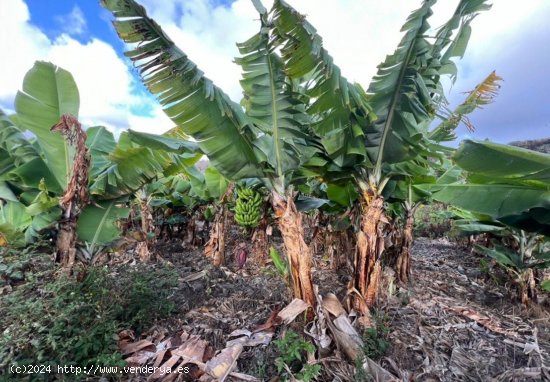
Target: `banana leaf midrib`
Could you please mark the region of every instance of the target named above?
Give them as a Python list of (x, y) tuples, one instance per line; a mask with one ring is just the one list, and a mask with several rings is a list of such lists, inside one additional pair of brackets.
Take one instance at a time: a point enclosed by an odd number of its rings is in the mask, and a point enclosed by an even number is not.
[(407, 53), (406, 58), (403, 62), (398, 79), (397, 86), (396, 86), (388, 111), (386, 120), (383, 127), (383, 132), (379, 148), (375, 165), (377, 172), (381, 171), (382, 162), (383, 158), (386, 139), (391, 127), (396, 110), (399, 98), (401, 94), (401, 90), (403, 79), (404, 79), (409, 60), (415, 46), (417, 37), (415, 37), (409, 47)]

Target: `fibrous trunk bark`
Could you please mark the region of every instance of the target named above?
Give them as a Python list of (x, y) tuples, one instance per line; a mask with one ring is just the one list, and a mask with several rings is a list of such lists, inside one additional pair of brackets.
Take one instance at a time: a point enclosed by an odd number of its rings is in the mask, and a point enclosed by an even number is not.
[(413, 241), (413, 236), (414, 214), (412, 210), (408, 210), (407, 213), (402, 235), (401, 246), (396, 262), (396, 270), (398, 281), (402, 283), (406, 283), (409, 281), (411, 269), (411, 265), (410, 252), (412, 247)]
[(384, 249), (384, 241), (381, 230), (381, 220), (383, 216), (383, 211), (384, 201), (382, 197), (378, 196), (370, 198), (363, 196), (361, 229), (357, 236), (357, 243), (355, 261), (354, 265), (355, 271), (353, 283), (354, 293), (351, 294), (353, 308), (363, 315), (368, 315), (370, 307), (374, 305), (376, 301), (380, 279), (381, 271), (381, 263), (380, 259)]
[(535, 273), (534, 269), (530, 268), (523, 271), (520, 277), (522, 278), (519, 281), (521, 303), (527, 306), (532, 302), (537, 302), (536, 282), (535, 277)]
[(215, 216), (212, 228), (210, 232), (210, 237), (205, 247), (205, 256), (211, 257), (214, 266), (219, 266), (224, 263), (225, 253), (225, 228), (227, 217), (226, 207), (222, 206), (219, 212)]
[(154, 221), (151, 209), (148, 202), (147, 197), (139, 198), (140, 207), (141, 223), (141, 229), (145, 236), (145, 240), (139, 243), (137, 250), (139, 254), (140, 260), (143, 262), (147, 262), (151, 260), (155, 260), (156, 257), (153, 251), (155, 240), (154, 234), (155, 230)]
[(233, 193), (234, 188), (234, 184), (231, 183), (222, 197), (221, 196), (220, 202), (221, 206), (214, 219), (209, 240), (206, 244), (204, 252), (206, 257), (212, 257), (213, 265), (216, 266), (220, 266), (224, 263), (225, 257), (225, 233), (228, 213), (226, 205), (227, 202)]
[(82, 129), (80, 124), (74, 116), (66, 114), (61, 117), (59, 122), (51, 128), (51, 132), (59, 132), (64, 138), (68, 144), (75, 148), (75, 152), (72, 164), (71, 175), (64, 193), (59, 202), (62, 212), (62, 219), (59, 224), (59, 229), (56, 244), (55, 260), (61, 264), (69, 274), (76, 259), (76, 228), (79, 215), (88, 202), (88, 176), (90, 161), (88, 150), (85, 144), (86, 140), (86, 134)]
[(265, 203), (263, 205), (262, 216), (259, 223), (258, 227), (256, 227), (252, 236), (252, 248), (256, 264), (263, 266), (265, 264), (268, 252), (268, 237), (267, 233), (268, 223), (268, 209)]
[(313, 286), (311, 273), (312, 263), (312, 254), (311, 249), (305, 242), (302, 221), (302, 215), (297, 209), (291, 196), (284, 198), (275, 192), (272, 192), (272, 203), (280, 232), (283, 239), (286, 254), (292, 278), (292, 287), (294, 298), (300, 298), (313, 307), (316, 305), (316, 300)]

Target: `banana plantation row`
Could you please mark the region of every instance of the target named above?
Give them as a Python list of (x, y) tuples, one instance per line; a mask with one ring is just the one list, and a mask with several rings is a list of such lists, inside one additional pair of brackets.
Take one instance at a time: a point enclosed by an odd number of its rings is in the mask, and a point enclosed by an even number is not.
[[(333, 240), (352, 241), (354, 275), (347, 289), (351, 307), (365, 317), (376, 302), (383, 260), (395, 267), (400, 282), (407, 283), (410, 277), (414, 211), (419, 205), (436, 201), (452, 205), (458, 227), (467, 234), (490, 233), (496, 240), (491, 246), (478, 248), (508, 270), (524, 304), (536, 299), (537, 269), (550, 267), (547, 237), (550, 233), (550, 155), (490, 142), (464, 141), (457, 151), (442, 145), (456, 138), (454, 131), (461, 123), (473, 128), (466, 115), (495, 98), (501, 79), (493, 72), (469, 93), (463, 103), (453, 108), (445, 98), (442, 78), (457, 79), (456, 60), (464, 55), (475, 15), (490, 8), (485, 0), (460, 0), (455, 12), (445, 24), (433, 32), (429, 24), (434, 0), (426, 0), (406, 21), (398, 48), (382, 62), (368, 87), (347, 81), (323, 46), (322, 39), (307, 19), (282, 0), (275, 0), (271, 10), (252, 0), (259, 15), (258, 33), (238, 46), (241, 55), (234, 60), (242, 69), (243, 100), (237, 104), (209, 80), (134, 0), (102, 0), (102, 5), (114, 14), (117, 33), (131, 47), (125, 54), (134, 63), (146, 88), (156, 97), (176, 127), (162, 135), (125, 131), (117, 139), (102, 126), (83, 128), (78, 121), (79, 93), (71, 74), (51, 63), (37, 62), (27, 74), (15, 101), (15, 115), (0, 115), (0, 245), (26, 245), (47, 232), (56, 232), (56, 258), (69, 272), (75, 261), (91, 262), (97, 254), (108, 249), (126, 233), (120, 223), (136, 210), (141, 220), (138, 247), (143, 261), (154, 256), (156, 210), (166, 215), (175, 210), (197, 211), (214, 220), (205, 252), (218, 265), (223, 263), (225, 228), (231, 207), (239, 224), (253, 231), (257, 258), (267, 255), (266, 229), (273, 218), (283, 239), (293, 295), (316, 307), (311, 271), (314, 248), (304, 240), (304, 214), (317, 214), (318, 220), (337, 228), (324, 231)], [(205, 155), (210, 163), (204, 172), (197, 170), (196, 163)]]

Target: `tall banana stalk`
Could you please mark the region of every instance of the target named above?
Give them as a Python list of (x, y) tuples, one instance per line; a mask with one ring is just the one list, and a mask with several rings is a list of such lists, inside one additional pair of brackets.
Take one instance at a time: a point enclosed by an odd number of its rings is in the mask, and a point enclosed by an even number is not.
[(59, 203), (62, 210), (62, 217), (60, 222), (56, 245), (57, 252), (56, 257), (57, 261), (69, 270), (72, 268), (76, 258), (76, 241), (77, 237), (76, 230), (78, 219), (82, 211), (88, 202), (88, 182), (90, 162), (90, 157), (88, 149), (86, 146), (86, 134), (82, 129), (81, 125), (75, 117), (69, 114), (64, 114), (58, 123), (51, 128), (51, 131), (60, 133), (69, 145), (73, 146), (75, 153), (72, 162), (72, 166), (71, 175), (69, 179), (68, 185)]
[(405, 220), (403, 224), (402, 235), (395, 267), (398, 281), (402, 283), (406, 283), (409, 281), (411, 273), (411, 253), (413, 241), (414, 215), (418, 204), (414, 205), (405, 202)]
[(366, 93), (359, 85), (349, 83), (340, 73), (332, 58), (322, 46), (321, 38), (303, 16), (282, 0), (275, 0), (273, 11), (273, 26), (283, 58), (286, 72), (294, 80), (302, 83), (306, 94), (312, 98), (307, 110), (315, 122), (313, 126), (322, 139), (324, 149), (331, 160), (326, 176), (334, 182), (350, 179), (355, 183), (360, 196), (362, 219), (358, 234), (354, 281), (350, 288), (354, 308), (364, 313), (375, 303), (381, 269), (380, 259), (385, 246), (381, 237), (385, 206), (383, 191), (392, 173), (387, 171), (390, 164), (422, 159), (427, 163), (428, 143), (427, 132), (439, 106), (444, 100), (440, 77), (446, 74), (456, 77), (456, 67), (451, 58), (463, 55), (470, 33), (470, 24), (477, 12), (490, 8), (483, 0), (461, 0), (450, 20), (439, 29), (433, 39), (428, 36), (430, 28), (427, 20), (431, 16), (434, 0), (426, 0), (419, 9), (412, 13), (403, 28), (405, 34), (396, 51), (383, 62)]
[(218, 211), (215, 216), (211, 230), (209, 239), (204, 250), (205, 256), (213, 258), (212, 259), (214, 266), (219, 266), (225, 263), (225, 241), (226, 237), (225, 235), (228, 217), (228, 210), (227, 203), (232, 196), (234, 191), (234, 183), (230, 183), (225, 192), (220, 199), (220, 206)]
[(242, 57), (235, 60), (243, 69), (242, 87), (247, 107), (246, 112), (211, 82), (164, 33), (158, 24), (148, 17), (143, 7), (132, 0), (103, 0), (102, 4), (116, 16), (114, 24), (121, 38), (129, 43), (139, 42), (139, 46), (125, 54), (135, 63), (144, 83), (152, 93), (156, 95), (164, 110), (182, 132), (196, 139), (200, 148), (214, 166), (228, 179), (259, 178), (270, 191), (272, 203), (285, 246), (288, 261), (293, 270), (293, 294), (314, 306), (316, 301), (311, 280), (311, 252), (304, 240), (301, 214), (294, 205), (294, 193), (291, 186), (296, 172), (315, 155), (320, 146), (309, 126), (310, 121), (300, 94), (295, 93), (292, 84), (284, 70), (282, 61), (275, 51), (267, 17), (267, 11), (259, 1), (253, 1), (260, 15), (261, 25), (260, 32), (238, 46)]
[[(120, 231), (114, 222), (118, 219), (128, 216), (128, 209), (122, 207), (126, 202), (128, 197), (164, 171), (174, 171), (197, 159), (197, 145), (181, 139), (129, 131), (122, 133), (117, 143), (112, 134), (103, 127), (90, 127), (84, 132), (77, 119), (79, 104), (78, 89), (70, 73), (50, 63), (37, 61), (31, 70), (26, 74), (22, 89), (17, 93), (15, 104), (16, 114), (8, 118), (0, 112), (0, 164), (0, 198), (19, 205), (8, 208), (24, 213), (20, 220), (26, 224), (16, 230), (20, 233), (24, 232), (25, 242), (30, 243), (44, 230), (58, 227), (57, 248), (56, 253), (58, 260), (69, 268), (75, 257), (75, 244), (77, 240), (86, 242), (86, 250), (82, 247), (81, 255), (88, 260), (100, 248), (119, 237)], [(27, 130), (33, 133), (31, 139), (23, 132)], [(37, 195), (33, 200), (24, 195)]]

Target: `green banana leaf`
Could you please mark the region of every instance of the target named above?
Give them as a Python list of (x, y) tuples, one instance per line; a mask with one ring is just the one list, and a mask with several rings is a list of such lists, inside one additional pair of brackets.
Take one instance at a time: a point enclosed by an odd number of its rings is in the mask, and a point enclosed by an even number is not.
[(9, 186), (7, 182), (1, 181), (0, 182), (0, 199), (4, 199), (3, 200), (16, 202), (18, 199)]
[(546, 154), (526, 149), (508, 145), (499, 144), (487, 141), (479, 141), (465, 140), (461, 144), (454, 156), (455, 162), (464, 170), (477, 175), (482, 175), (487, 177), (495, 183), (501, 180), (516, 181), (530, 180), (542, 182), (547, 186), (550, 186), (550, 154)]
[(328, 184), (326, 191), (328, 199), (337, 203), (345, 207), (351, 206), (354, 202), (359, 196), (354, 186), (350, 183), (347, 183), (344, 185)]
[(54, 207), (47, 211), (38, 214), (32, 217), (32, 222), (30, 226), (26, 229), (25, 234), (25, 242), (30, 243), (34, 242), (40, 235), (43, 231), (49, 228), (54, 228), (61, 217), (62, 212), (59, 207)]
[(487, 185), (485, 184), (459, 184), (441, 185), (434, 184), (430, 185), (420, 185), (414, 186), (432, 193), (432, 198), (443, 203), (445, 203), (478, 213), (488, 215), (494, 219), (499, 219), (507, 216), (518, 215), (525, 211), (538, 207), (550, 209), (550, 191), (537, 188), (530, 188), (520, 185), (496, 184)]
[(465, 220), (455, 220), (454, 224), (463, 234), (468, 235), (478, 234), (490, 232), (501, 232), (507, 228), (497, 223), (493, 224), (484, 223), (475, 221)]
[[(0, 110), (0, 149), (4, 150), (6, 156), (11, 157), (11, 162), (14, 167), (19, 166), (40, 156), (29, 141), (2, 110)], [(0, 178), (6, 171), (4, 170), (0, 170)]]
[(107, 156), (107, 166), (98, 173), (90, 186), (90, 193), (106, 199), (112, 199), (131, 194), (142, 187), (143, 185), (161, 175), (164, 169), (170, 165), (168, 158), (156, 153), (145, 147), (125, 147), (118, 146), (115, 150)]
[(326, 205), (330, 205), (332, 201), (324, 199), (308, 196), (301, 195), (295, 200), (295, 204), (298, 210), (302, 212), (307, 212), (317, 210)]
[(204, 175), (204, 179), (207, 191), (210, 197), (215, 199), (219, 199), (226, 191), (228, 187), (229, 183), (227, 179), (215, 168), (209, 165), (205, 170)]
[(31, 190), (36, 190), (40, 182), (43, 180), (50, 191), (58, 195), (62, 195), (63, 191), (57, 180), (50, 170), (43, 159), (38, 157), (22, 165), (17, 167), (10, 172), (10, 181), (22, 189)]
[(160, 150), (178, 153), (191, 152), (195, 153), (199, 150), (198, 145), (194, 142), (187, 140), (175, 138), (167, 136), (146, 133), (134, 131), (130, 129), (126, 132), (131, 141), (141, 146), (149, 148), (153, 150)]
[(86, 145), (88, 148), (90, 153), (91, 159), (90, 178), (92, 183), (106, 167), (108, 167), (110, 163), (107, 156), (116, 149), (116, 142), (112, 133), (102, 126), (95, 126), (87, 129), (86, 132), (87, 136)]
[(456, 75), (456, 70), (449, 69), (448, 65), (455, 66), (450, 58), (462, 56), (466, 47), (470, 32), (470, 23), (478, 12), (490, 8), (485, 0), (461, 0), (450, 20), (439, 30), (432, 45), (425, 36), (430, 28), (427, 20), (432, 14), (432, 7), (436, 0), (425, 0), (421, 7), (411, 14), (402, 29), (405, 33), (396, 51), (383, 62), (366, 92), (372, 95), (370, 102), (378, 119), (366, 128), (367, 151), (372, 161), (379, 167), (384, 163), (396, 163), (418, 155), (424, 141), (424, 134), (434, 117), (440, 102), (444, 102), (444, 95), (440, 79), (445, 74)]
[(79, 104), (79, 95), (77, 87), (71, 74), (63, 69), (47, 62), (37, 61), (32, 69), (28, 71), (24, 79), (22, 90), (17, 93), (15, 100), (15, 107), (17, 114), (17, 125), (22, 130), (29, 130), (34, 134), (44, 156), (46, 165), (55, 178), (60, 189), (64, 190), (70, 177), (74, 152), (73, 148), (68, 145), (60, 134), (50, 132), (51, 127), (59, 122), (62, 115), (68, 113), (78, 118)]
[(479, 245), (474, 246), (479, 252), (492, 258), (496, 260), (500, 265), (517, 269), (524, 269), (525, 265), (517, 254), (509, 249), (503, 246), (498, 246), (494, 248), (489, 248)]
[(93, 249), (100, 245), (108, 243), (116, 239), (120, 236), (121, 232), (115, 223), (120, 219), (128, 217), (130, 209), (128, 208), (119, 206), (121, 200), (101, 201), (96, 205), (88, 205), (82, 212), (79, 218), (77, 226), (77, 232), (79, 239), (88, 243), (91, 253)]
[(261, 176), (262, 171), (253, 149), (253, 127), (239, 105), (231, 101), (228, 96), (212, 83), (163, 31), (159, 25), (147, 16), (144, 8), (132, 0), (102, 0), (101, 4), (113, 13), (116, 19), (114, 25), (121, 39), (128, 43), (139, 43), (131, 50), (125, 53), (135, 64), (145, 85), (152, 94), (156, 95), (166, 113), (183, 133), (194, 138), (203, 152), (223, 175), (230, 179)]
[(323, 47), (322, 39), (316, 32), (315, 28), (304, 17), (283, 0), (275, 0), (271, 14), (275, 38), (275, 42), (280, 48), (286, 74), (293, 80), (299, 82), (303, 85), (306, 96), (314, 100), (307, 108), (308, 113), (313, 117), (313, 129), (321, 137), (323, 146), (331, 159), (340, 167), (351, 167), (368, 159), (366, 155), (362, 125), (375, 117), (367, 103), (365, 93), (360, 86), (349, 82), (341, 73), (340, 68), (334, 64), (333, 59)]
[[(531, 232), (550, 234), (550, 198), (549, 177), (550, 155), (539, 153), (533, 151), (486, 141), (482, 142), (466, 140), (461, 145), (454, 156), (455, 163), (467, 173), (467, 183), (456, 183), (444, 184), (445, 180), (440, 179), (435, 185), (418, 185), (417, 187), (432, 194), (433, 199), (473, 212), (486, 215), (505, 224)], [(446, 181), (454, 181), (451, 177)]]
[(309, 117), (305, 110), (305, 105), (300, 99), (300, 95), (294, 92), (292, 88), (287, 85), (287, 79), (283, 69), (283, 63), (274, 50), (269, 34), (267, 15), (264, 8), (260, 8), (263, 13), (259, 16), (262, 21), (261, 31), (245, 42), (237, 45), (242, 56), (234, 61), (243, 68), (243, 79), (240, 81), (247, 104), (247, 116), (262, 133), (254, 142), (257, 157), (268, 163), (273, 170), (273, 176), (278, 179), (276, 185), (281, 187), (276, 191), (284, 195), (284, 176), (297, 169), (315, 154), (314, 141), (309, 125)]
[(8, 201), (4, 203), (0, 202), (0, 232), (1, 234), (0, 239), (6, 240), (9, 245), (17, 246), (24, 245), (24, 231), (32, 224), (32, 218), (26, 211), (26, 207), (21, 203), (12, 201)]

